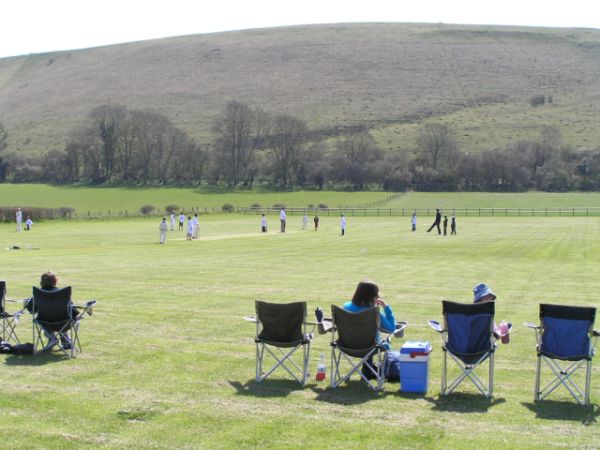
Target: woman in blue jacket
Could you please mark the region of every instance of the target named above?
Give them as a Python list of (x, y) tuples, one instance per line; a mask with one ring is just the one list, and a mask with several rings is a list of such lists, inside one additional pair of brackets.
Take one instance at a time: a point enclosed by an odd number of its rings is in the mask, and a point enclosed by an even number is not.
[[(380, 313), (380, 328), (387, 331), (392, 332), (396, 329), (396, 320), (393, 312), (391, 308), (379, 295), (379, 289), (377, 285), (370, 281), (361, 281), (358, 285), (351, 301), (347, 302), (343, 305), (344, 309), (351, 312), (359, 312), (375, 306), (383, 309)], [(363, 375), (368, 379), (372, 379), (376, 376), (368, 367), (365, 363), (362, 368)], [(371, 356), (367, 363), (376, 369)]]
[(379, 289), (377, 285), (370, 281), (361, 281), (358, 285), (351, 301), (345, 303), (343, 307), (345, 310), (353, 312), (359, 312), (374, 306), (377, 306), (383, 309), (380, 313), (380, 327), (387, 331), (393, 332), (396, 328), (396, 321), (392, 309), (379, 295)]

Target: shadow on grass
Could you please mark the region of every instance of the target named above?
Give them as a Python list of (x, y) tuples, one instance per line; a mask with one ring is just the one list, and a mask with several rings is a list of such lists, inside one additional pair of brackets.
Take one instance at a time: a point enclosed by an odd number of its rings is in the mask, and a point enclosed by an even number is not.
[(270, 380), (268, 379), (258, 384), (255, 380), (250, 380), (244, 384), (243, 384), (238, 381), (228, 381), (231, 386), (236, 389), (238, 395), (260, 397), (285, 397), (294, 391), (302, 390), (307, 388), (292, 380)]
[[(492, 407), (507, 401), (503, 398), (498, 398), (488, 399), (479, 394), (463, 393), (454, 393), (447, 396), (429, 397), (425, 397), (426, 400), (434, 405), (432, 409), (434, 411), (438, 411), (464, 413), (481, 413), (486, 412)], [(401, 393), (402, 396), (411, 396), (412, 399), (415, 394)]]
[(351, 380), (342, 386), (334, 389), (326, 387), (328, 384), (323, 387), (312, 387), (313, 392), (317, 395), (315, 400), (319, 401), (342, 405), (353, 405), (365, 403), (370, 401), (379, 400), (393, 393), (382, 391), (377, 393), (371, 389), (361, 380)]
[(600, 407), (597, 405), (582, 406), (576, 403), (564, 401), (553, 401), (545, 400), (543, 401), (526, 403), (522, 402), (523, 405), (536, 414), (536, 418), (547, 420), (567, 420), (580, 422), (584, 425), (589, 425), (596, 424), (600, 415)]
[(65, 361), (71, 359), (65, 354), (57, 352), (48, 352), (44, 353), (40, 353), (35, 355), (16, 355), (8, 354), (4, 362), (8, 366), (40, 366)]

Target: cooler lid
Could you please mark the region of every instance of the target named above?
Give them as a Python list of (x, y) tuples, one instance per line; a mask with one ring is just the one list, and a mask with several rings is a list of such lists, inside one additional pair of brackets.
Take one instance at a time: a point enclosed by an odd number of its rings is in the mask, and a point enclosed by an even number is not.
[(401, 354), (406, 354), (425, 355), (431, 353), (431, 345), (429, 341), (406, 341), (401, 348)]

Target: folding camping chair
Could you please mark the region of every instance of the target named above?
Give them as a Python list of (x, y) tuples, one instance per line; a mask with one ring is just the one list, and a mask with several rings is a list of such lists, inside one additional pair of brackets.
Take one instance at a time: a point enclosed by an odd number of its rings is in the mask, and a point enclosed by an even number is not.
[(63, 288), (51, 291), (33, 287), (33, 294), (31, 311), (33, 315), (33, 330), (34, 354), (40, 351), (48, 351), (57, 346), (66, 355), (73, 357), (75, 351), (82, 352), (78, 333), (81, 320), (87, 315), (92, 315), (96, 300), (91, 300), (81, 307), (71, 302), (71, 286)]
[[(541, 326), (526, 322), (526, 326), (535, 330), (537, 345), (537, 357), (535, 387), (535, 401), (539, 401), (545, 398), (559, 386), (563, 385), (577, 401), (581, 405), (589, 405), (592, 367), (592, 359), (595, 353), (595, 345), (600, 332), (593, 330), (596, 308), (544, 304), (540, 304), (540, 318)], [(553, 373), (554, 377), (544, 388), (540, 390), (542, 363), (543, 359)], [(582, 392), (573, 379), (578, 370), (585, 368), (585, 386)]]
[[(442, 300), (444, 323), (443, 328), (438, 322), (430, 320), (429, 325), (436, 331), (440, 333), (442, 340), (443, 360), (441, 393), (445, 396), (452, 392), (467, 378), (472, 381), (482, 395), (488, 398), (492, 397), (493, 391), (494, 353), (496, 347), (494, 333), (495, 302), (487, 302), (468, 304), (463, 304)], [(461, 372), (459, 376), (448, 385), (447, 380), (447, 354), (455, 361)], [(487, 360), (489, 364), (488, 385), (475, 373), (476, 368)]]
[[(351, 312), (332, 304), (331, 309), (332, 313), (331, 326), (328, 331), (332, 332), (331, 345), (331, 363), (332, 371), (330, 387), (335, 388), (349, 380), (353, 374), (358, 374), (363, 381), (372, 389), (376, 391), (382, 390), (385, 382), (384, 365), (385, 354), (388, 349), (392, 336), (401, 336), (407, 324), (403, 322), (396, 330), (386, 330), (380, 329), (380, 313), (377, 307), (369, 308), (359, 312)], [(342, 363), (349, 368), (346, 373), (342, 373)], [(379, 333), (386, 335), (383, 339)], [(374, 366), (373, 362), (374, 358), (377, 362)]]
[[(261, 382), (269, 376), (278, 368), (283, 368), (298, 382), (303, 385), (307, 383), (310, 348), (315, 324), (306, 323), (306, 315), (307, 307), (306, 302), (297, 302), (285, 304), (270, 303), (262, 301), (255, 301), (256, 319), (256, 382)], [(273, 365), (266, 371), (264, 367), (267, 356)], [(301, 348), (302, 350), (302, 359), (294, 354)], [(308, 332), (308, 325), (313, 325), (313, 330)]]
[(15, 330), (20, 318), (24, 313), (23, 309), (17, 312), (10, 313), (6, 311), (5, 307), (6, 295), (6, 282), (0, 280), (0, 331), (1, 338), (3, 342), (10, 342), (12, 341), (18, 345), (20, 342)]

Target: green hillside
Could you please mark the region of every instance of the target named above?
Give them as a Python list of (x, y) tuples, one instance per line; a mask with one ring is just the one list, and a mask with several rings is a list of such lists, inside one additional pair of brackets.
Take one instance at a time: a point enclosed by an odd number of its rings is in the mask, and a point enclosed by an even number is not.
[[(9, 151), (40, 153), (63, 147), (71, 129), (80, 122), (93, 107), (110, 102), (123, 104), (130, 109), (147, 109), (162, 113), (202, 143), (212, 142), (211, 127), (215, 117), (221, 114), (227, 101), (238, 100), (273, 113), (288, 113), (301, 118), (328, 137), (365, 122), (384, 148), (412, 148), (419, 123), (435, 117), (455, 126), (461, 147), (467, 151), (504, 146), (511, 140), (538, 136), (541, 125), (557, 126), (567, 144), (590, 149), (600, 144), (600, 30), (406, 24), (341, 24), (276, 28), (178, 37), (73, 51), (38, 54), (0, 59), (0, 121), (9, 131)], [(530, 105), (531, 97), (542, 94), (551, 102), (537, 108)]]

